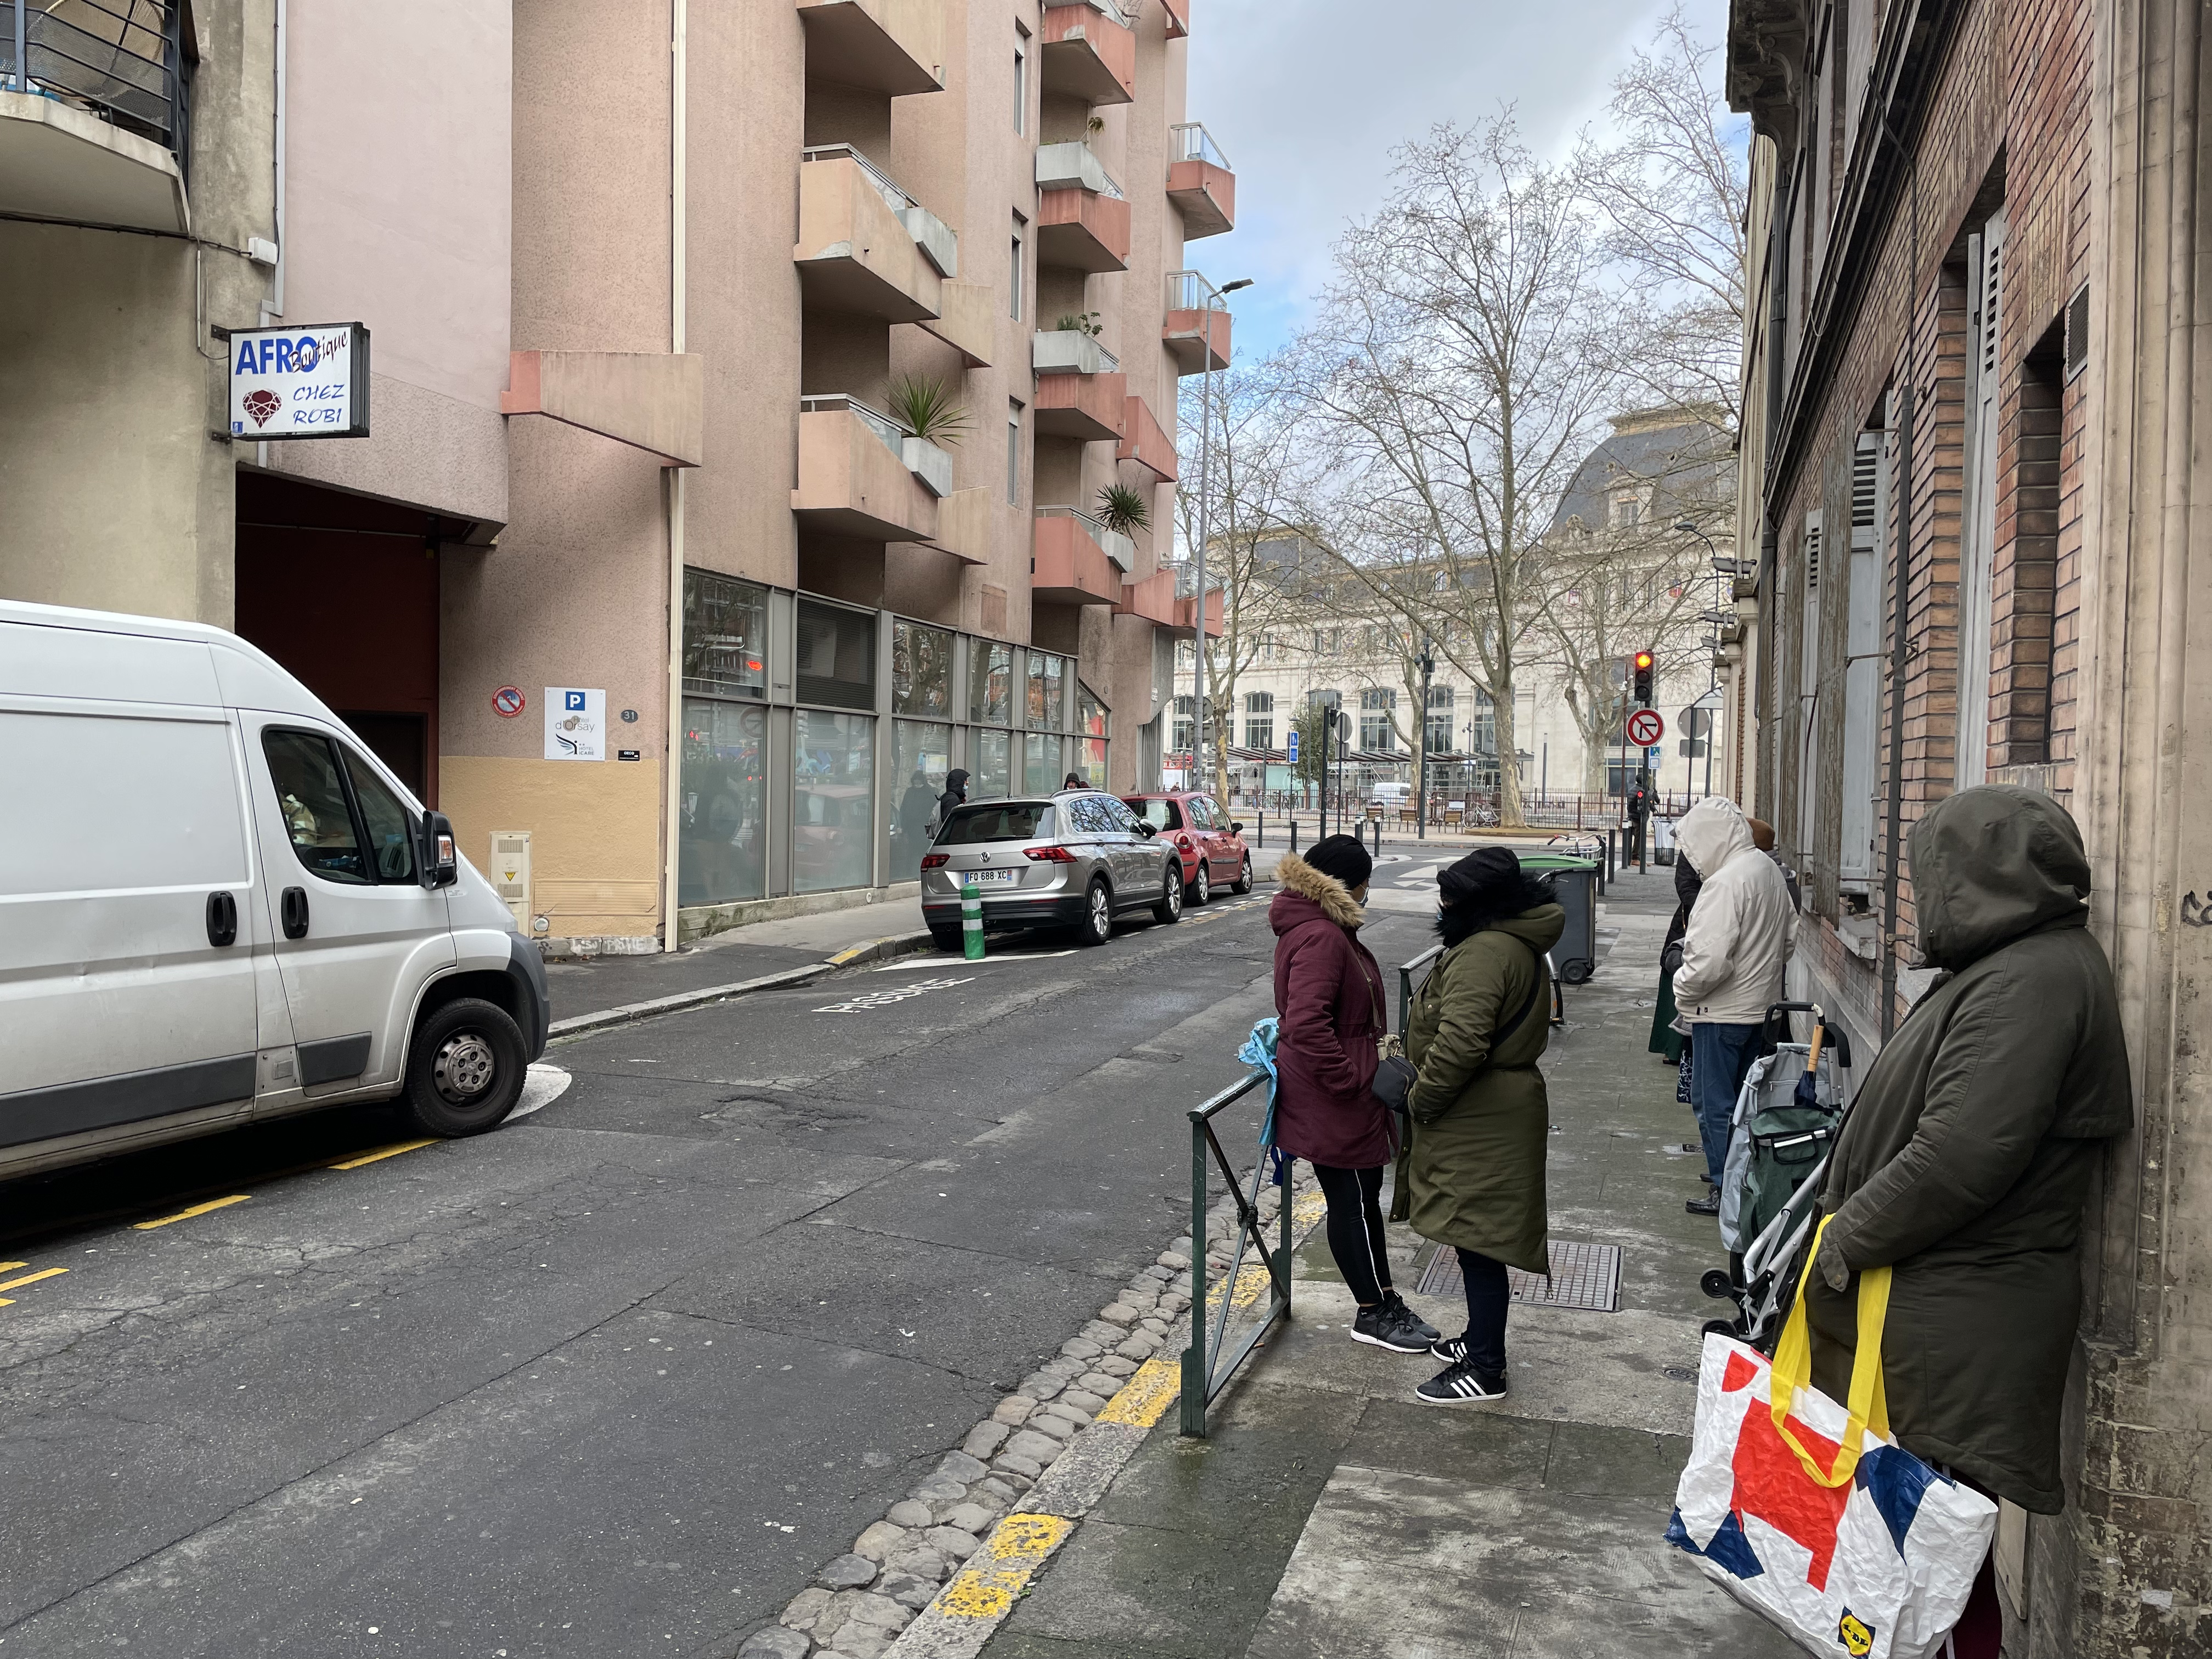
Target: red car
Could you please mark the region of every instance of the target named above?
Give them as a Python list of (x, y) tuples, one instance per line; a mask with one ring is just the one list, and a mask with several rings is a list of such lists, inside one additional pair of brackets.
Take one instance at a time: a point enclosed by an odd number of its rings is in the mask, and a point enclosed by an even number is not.
[(1250, 891), (1254, 882), (1252, 857), (1243, 839), (1243, 823), (1231, 821), (1211, 795), (1199, 792), (1168, 792), (1122, 798), (1128, 807), (1159, 831), (1159, 838), (1173, 846), (1182, 859), (1186, 905), (1204, 905), (1220, 885), (1239, 895)]

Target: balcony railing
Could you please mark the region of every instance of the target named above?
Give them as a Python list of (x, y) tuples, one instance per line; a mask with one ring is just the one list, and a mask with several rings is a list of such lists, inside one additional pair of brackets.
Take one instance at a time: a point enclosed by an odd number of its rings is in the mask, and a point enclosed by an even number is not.
[(849, 410), (883, 441), (886, 447), (903, 462), (903, 445), (908, 434), (892, 418), (848, 393), (805, 395), (799, 399), (802, 414)]
[(171, 149), (182, 170), (188, 160), (190, 64), (184, 55), (180, 9), (169, 0), (0, 0), (0, 90), (49, 97)]
[(1166, 308), (1170, 311), (1202, 310), (1220, 298), (1219, 292), (1200, 273), (1191, 270), (1169, 273), (1166, 279)]
[(957, 236), (942, 221), (923, 206), (860, 150), (848, 143), (805, 147), (801, 153), (802, 163), (848, 159), (854, 162), (942, 276), (957, 276)]
[(1041, 145), (1036, 154), (1036, 182), (1040, 189), (1079, 188), (1116, 200), (1126, 199), (1124, 190), (1106, 169), (1088, 144), (1078, 140)]
[(1124, 574), (1133, 567), (1136, 546), (1132, 538), (1111, 529), (1092, 515), (1077, 507), (1063, 506), (1047, 506), (1036, 508), (1036, 518), (1066, 518), (1078, 521), (1079, 527)]
[(1170, 125), (1171, 161), (1201, 161), (1229, 171), (1234, 170), (1229, 160), (1214, 142), (1201, 123), (1187, 123)]

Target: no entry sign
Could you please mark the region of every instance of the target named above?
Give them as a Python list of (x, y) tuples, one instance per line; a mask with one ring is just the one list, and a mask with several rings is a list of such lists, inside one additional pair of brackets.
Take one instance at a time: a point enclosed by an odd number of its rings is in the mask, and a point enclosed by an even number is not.
[(1665, 721), (1657, 710), (1643, 708), (1632, 712), (1628, 717), (1626, 724), (1626, 737), (1632, 744), (1647, 748), (1662, 743), (1665, 732)]

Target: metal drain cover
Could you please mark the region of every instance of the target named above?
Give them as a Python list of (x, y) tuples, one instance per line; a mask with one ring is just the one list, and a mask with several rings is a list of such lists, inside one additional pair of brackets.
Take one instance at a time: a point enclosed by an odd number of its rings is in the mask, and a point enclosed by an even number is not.
[[(1508, 1268), (1510, 1300), (1522, 1304), (1612, 1312), (1618, 1310), (1621, 1255), (1620, 1246), (1553, 1241), (1548, 1246), (1549, 1277)], [(1463, 1296), (1463, 1281), (1455, 1250), (1439, 1247), (1424, 1270), (1416, 1286), (1417, 1293), (1433, 1296)]]

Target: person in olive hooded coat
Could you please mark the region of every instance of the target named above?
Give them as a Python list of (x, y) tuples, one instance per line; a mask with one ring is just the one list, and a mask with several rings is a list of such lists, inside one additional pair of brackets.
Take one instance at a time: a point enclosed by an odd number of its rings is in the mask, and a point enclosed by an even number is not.
[[(1893, 1268), (1881, 1348), (1887, 1413), (1896, 1439), (1910, 1450), (2034, 1513), (2061, 1510), (2060, 1413), (2081, 1298), (2079, 1243), (2082, 1211), (2107, 1139), (2127, 1131), (2132, 1121), (2130, 1069), (2109, 963), (2086, 923), (2091, 873), (2077, 826), (2048, 795), (2012, 787), (1980, 787), (1939, 800), (1911, 830), (1910, 863), (1923, 958), (1943, 972), (1891, 1038), (1861, 1087), (1837, 1146), (1820, 1200), (1830, 1221), (1805, 1286), (1816, 1386), (1844, 1400), (1856, 1344), (1856, 1275), (1881, 1266)], [(1975, 1596), (1994, 1620), (1993, 1583)]]
[(1446, 948), (1413, 1001), (1407, 1052), (1419, 1074), (1407, 1103), (1415, 1127), (1400, 1166), (1392, 1218), (1409, 1220), (1418, 1234), (1458, 1249), (1470, 1308), (1468, 1332), (1435, 1346), (1449, 1368), (1414, 1391), (1425, 1403), (1480, 1404), (1505, 1396), (1504, 1338), (1508, 1266), (1538, 1273), (1548, 1272), (1545, 1173), (1550, 1120), (1545, 1081), (1535, 1063), (1549, 1041), (1549, 977), (1545, 956), (1564, 933), (1565, 913), (1546, 886), (1525, 875), (1510, 850), (1480, 848), (1440, 875), (1439, 932)]

